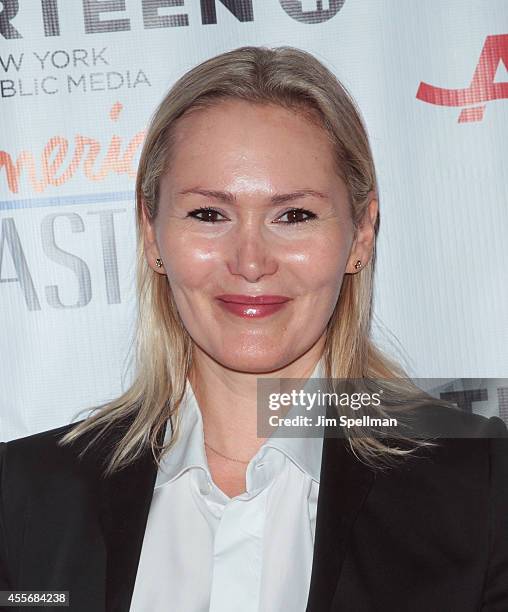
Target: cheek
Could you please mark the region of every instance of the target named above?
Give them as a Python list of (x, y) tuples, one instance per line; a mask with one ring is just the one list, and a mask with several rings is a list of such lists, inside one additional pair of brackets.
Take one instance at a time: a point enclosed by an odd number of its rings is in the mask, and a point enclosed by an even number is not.
[(202, 289), (210, 278), (213, 271), (217, 269), (220, 258), (219, 252), (208, 240), (192, 238), (184, 233), (175, 230), (165, 234), (162, 246), (160, 248), (164, 258), (167, 276), (170, 283), (174, 288)]
[(321, 291), (326, 291), (330, 294), (338, 294), (342, 280), (349, 252), (347, 241), (342, 235), (323, 236), (320, 241), (312, 240), (298, 250), (287, 254), (287, 263), (298, 277), (301, 287), (302, 293), (316, 294)]

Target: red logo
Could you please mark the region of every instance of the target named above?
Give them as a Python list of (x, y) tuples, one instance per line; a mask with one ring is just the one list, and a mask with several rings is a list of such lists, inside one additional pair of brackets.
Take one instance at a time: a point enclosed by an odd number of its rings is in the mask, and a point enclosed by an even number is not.
[(462, 89), (445, 89), (421, 82), (415, 97), (427, 103), (444, 106), (467, 107), (462, 110), (458, 119), (459, 123), (466, 122), (481, 121), (486, 107), (486, 102), (498, 99), (508, 98), (508, 82), (497, 83), (493, 81), (500, 62), (504, 63), (505, 67), (508, 71), (508, 34), (487, 36), (469, 87)]

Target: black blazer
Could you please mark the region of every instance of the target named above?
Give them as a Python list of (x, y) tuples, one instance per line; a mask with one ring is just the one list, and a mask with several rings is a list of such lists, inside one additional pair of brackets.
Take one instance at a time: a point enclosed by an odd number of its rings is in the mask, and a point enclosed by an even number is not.
[[(448, 418), (451, 429), (485, 437), (440, 439), (440, 448), (420, 451), (419, 456), (386, 473), (375, 473), (358, 460), (342, 438), (325, 437), (324, 445), (308, 612), (508, 612), (508, 432), (502, 420), (439, 409)], [(117, 428), (98, 449), (87, 454), (81, 463), (75, 458), (83, 443), (61, 448), (55, 441), (72, 426), (67, 426), (0, 444), (0, 590), (69, 590), (71, 612), (128, 612), (157, 471), (150, 450), (129, 467), (106, 479), (100, 478), (100, 461), (121, 433)]]

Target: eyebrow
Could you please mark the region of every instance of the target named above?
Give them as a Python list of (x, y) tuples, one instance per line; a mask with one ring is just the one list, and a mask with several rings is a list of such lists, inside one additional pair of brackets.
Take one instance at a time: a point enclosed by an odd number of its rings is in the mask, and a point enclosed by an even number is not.
[[(324, 199), (328, 199), (328, 195), (313, 189), (301, 189), (294, 192), (281, 194), (275, 194), (270, 197), (271, 205), (277, 205), (303, 197), (312, 196)], [(184, 190), (178, 192), (179, 195), (191, 194), (197, 194), (216, 199), (231, 204), (237, 204), (237, 197), (231, 192), (197, 188), (193, 188)]]

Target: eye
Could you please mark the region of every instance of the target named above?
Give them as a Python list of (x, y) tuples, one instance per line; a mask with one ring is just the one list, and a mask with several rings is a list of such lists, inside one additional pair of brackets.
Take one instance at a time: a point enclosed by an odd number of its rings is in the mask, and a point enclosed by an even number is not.
[[(294, 208), (285, 212), (279, 219), (288, 214), (288, 221), (282, 222), (284, 224), (298, 224), (307, 222), (317, 218), (317, 215), (311, 211), (303, 208)], [(201, 222), (216, 223), (224, 221), (226, 219), (215, 219), (215, 215), (223, 215), (219, 211), (211, 207), (201, 207), (189, 212), (187, 216), (195, 218)], [(299, 218), (302, 214), (307, 215), (308, 218), (303, 219)], [(278, 223), (281, 221), (275, 221)]]
[[(210, 207), (202, 207), (189, 212), (187, 216), (193, 217), (200, 221), (204, 222), (213, 223), (221, 222), (221, 220), (214, 220), (213, 215), (218, 214), (222, 214), (217, 210)], [(204, 215), (204, 218), (197, 216), (199, 215)]]
[[(303, 208), (293, 208), (283, 213), (282, 217), (288, 214), (290, 220), (282, 223), (290, 224), (294, 224), (303, 223), (310, 221), (318, 217), (317, 215), (311, 211)], [(297, 218), (302, 214), (308, 215), (308, 218), (305, 219)]]

